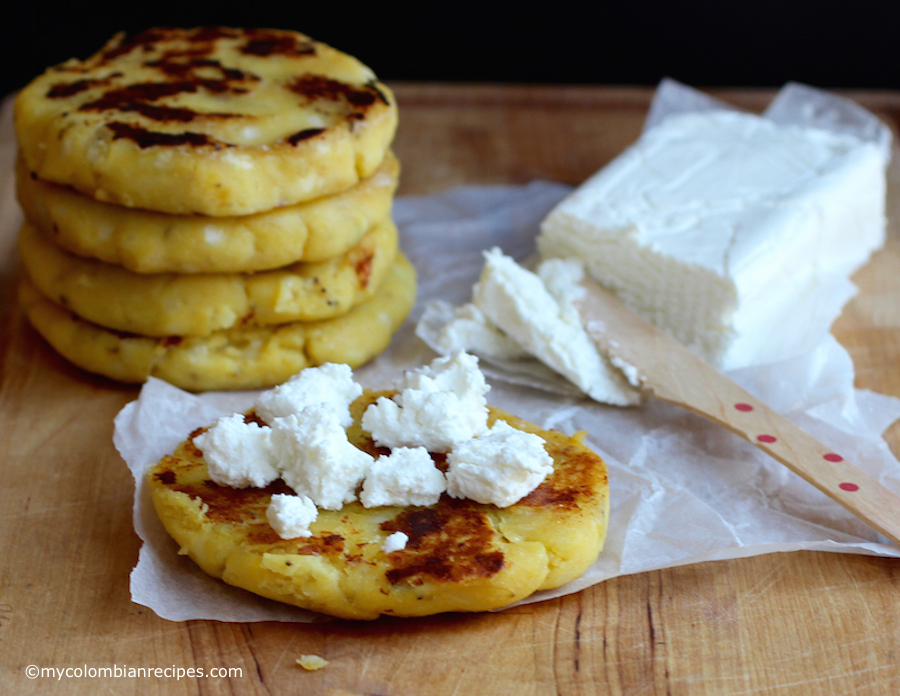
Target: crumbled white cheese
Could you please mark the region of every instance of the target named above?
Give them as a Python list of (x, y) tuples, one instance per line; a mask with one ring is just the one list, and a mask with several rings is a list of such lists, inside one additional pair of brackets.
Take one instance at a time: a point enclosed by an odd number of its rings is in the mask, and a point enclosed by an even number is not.
[(345, 364), (327, 363), (317, 367), (305, 369), (281, 385), (262, 393), (255, 402), (255, 410), (263, 420), (271, 424), (275, 419), (298, 414), (306, 407), (322, 405), (338, 414), (340, 423), (347, 428), (352, 422), (348, 406), (362, 393), (362, 387), (354, 381), (351, 368)]
[(387, 505), (396, 505), (400, 506), (415, 505), (427, 506), (437, 503), (441, 495), (446, 489), (446, 480), (443, 473), (436, 467), (428, 451), (423, 447), (410, 448), (400, 447), (392, 450), (390, 454), (377, 458), (370, 468), (366, 477), (359, 498), (365, 508)]
[(271, 440), (272, 430), (253, 422), (246, 423), (243, 414), (235, 414), (218, 419), (207, 431), (193, 439), (193, 444), (202, 451), (210, 477), (217, 484), (234, 488), (265, 487), (280, 476)]
[(519, 430), (500, 420), (485, 434), (460, 444), (448, 455), (447, 490), (450, 497), (471, 499), (481, 503), (506, 507), (515, 503), (532, 491), (553, 471), (553, 460), (544, 448), (544, 440), (537, 435)]
[(322, 407), (308, 407), (298, 414), (276, 419), (272, 426), (272, 439), (282, 471), (281, 478), (299, 495), (308, 496), (320, 509), (339, 510), (344, 504), (357, 500), (357, 490), (374, 460), (372, 456), (362, 451), (349, 442), (344, 428), (335, 413)]
[(409, 539), (407, 534), (398, 531), (391, 534), (386, 538), (382, 546), (383, 551), (388, 554), (405, 549)]
[[(221, 419), (193, 441), (203, 451), (213, 481), (233, 487), (264, 487), (280, 476), (297, 495), (274, 495), (265, 514), (271, 526), (283, 538), (307, 537), (320, 509), (337, 510), (359, 498), (364, 506), (433, 506), (444, 493), (504, 507), (512, 504), (533, 490), (554, 469), (540, 437), (517, 430), (500, 420), (487, 431), (487, 408), (484, 396), (489, 389), (474, 356), (462, 352), (434, 360), (430, 365), (408, 373), (400, 380), (397, 401), (382, 399), (365, 411), (363, 423), (380, 444), (392, 447), (392, 452), (375, 459), (352, 444), (341, 421), (349, 396), (339, 398), (340, 409), (321, 401), (284, 416), (272, 418), (271, 427), (246, 422), (240, 413)], [(408, 538), (399, 532), (387, 537), (384, 548), (387, 553), (404, 548)], [(447, 476), (436, 467), (429, 451), (449, 451)], [(283, 392), (276, 395), (292, 409), (302, 402)], [(389, 441), (402, 434), (404, 443), (385, 442), (384, 430)]]
[(424, 447), (432, 452), (447, 452), (456, 444), (484, 432), (487, 428), (487, 407), (484, 394), (490, 389), (479, 369), (476, 356), (461, 352), (435, 359), (431, 364), (405, 374), (398, 385), (399, 393), (390, 399), (382, 397), (368, 407), (363, 415), (362, 424), (378, 445), (389, 447)]
[(266, 517), (270, 525), (279, 536), (284, 539), (290, 539), (311, 536), (310, 525), (317, 519), (318, 509), (312, 500), (306, 496), (275, 494), (271, 497), (270, 503), (266, 510)]
[(435, 333), (435, 348), (443, 354), (449, 354), (462, 349), (482, 357), (498, 360), (512, 360), (526, 358), (529, 354), (522, 347), (490, 321), (478, 307), (470, 303), (453, 308), (447, 303), (436, 301), (427, 305), (421, 322), (426, 322), (433, 318), (433, 323), (440, 326)]
[(631, 405), (641, 400), (639, 394), (622, 374), (602, 355), (584, 329), (580, 316), (573, 303), (584, 291), (578, 283), (584, 276), (584, 269), (578, 261), (555, 259), (544, 262), (535, 275), (495, 248), (485, 253), (485, 265), (479, 280), (473, 289), (473, 302), (488, 319), (529, 353), (573, 383), (595, 400), (616, 405)]

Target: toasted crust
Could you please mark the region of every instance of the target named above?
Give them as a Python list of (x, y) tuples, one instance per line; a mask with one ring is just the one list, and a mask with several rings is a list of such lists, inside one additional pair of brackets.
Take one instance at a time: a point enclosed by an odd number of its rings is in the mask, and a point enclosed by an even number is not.
[(86, 61), (71, 60), (48, 70), (23, 89), (15, 103), (16, 133), (25, 165), (41, 179), (70, 186), (98, 200), (167, 213), (218, 216), (246, 215), (343, 191), (373, 173), (382, 161), (396, 129), (397, 111), (392, 92), (357, 60), (297, 32), (203, 27), (195, 29), (151, 29), (127, 40), (120, 36)]
[(86, 370), (124, 382), (142, 382), (152, 375), (184, 389), (194, 391), (266, 388), (279, 384), (306, 367), (329, 362), (344, 362), (353, 366), (361, 365), (385, 349), (413, 306), (416, 292), (415, 271), (401, 253), (396, 258), (385, 279), (372, 298), (338, 317), (315, 322), (298, 322), (262, 327), (243, 327), (220, 331), (201, 337), (172, 337), (155, 338), (109, 330), (87, 321), (43, 297), (25, 276), (21, 280), (19, 291), (20, 302), (31, 324), (66, 359)]
[[(503, 508), (444, 497), (435, 505), (427, 507), (379, 507), (367, 509), (354, 502), (337, 512), (321, 511), (309, 538), (282, 540), (268, 525), (264, 513), (272, 494), (291, 492), (280, 480), (265, 489), (230, 489), (209, 481), (202, 452), (188, 439), (147, 474), (159, 518), (179, 545), (206, 573), (262, 596), (343, 618), (372, 619), (380, 615), (419, 616), (452, 611), (482, 611), (504, 607), (539, 590), (554, 588), (582, 574), (596, 560), (604, 541), (608, 518), (608, 483), (605, 462), (577, 439), (540, 428), (493, 408), (488, 421), (502, 419), (517, 428), (540, 435), (554, 461), (554, 472), (536, 490), (511, 507)], [(351, 408), (356, 423), (347, 431), (352, 443), (376, 456), (382, 453), (358, 424), (366, 406), (384, 393), (367, 391)], [(405, 549), (387, 554), (381, 549), (386, 536), (400, 530), (410, 537)]]
[(64, 251), (28, 223), (23, 224), (19, 237), (19, 252), (28, 275), (40, 292), (83, 318), (106, 328), (149, 336), (204, 336), (216, 331), (241, 326), (254, 326), (326, 319), (346, 313), (354, 306), (371, 298), (389, 271), (398, 251), (397, 230), (390, 218), (376, 224), (350, 251), (339, 257), (315, 263), (299, 263), (280, 269), (248, 274), (138, 274), (118, 266), (76, 256)]
[(28, 220), (51, 237), (63, 248), (77, 255), (119, 265), (139, 273), (229, 273), (267, 270), (298, 262), (317, 262), (347, 253), (373, 225), (389, 216), (401, 169), (395, 156), (389, 151), (377, 172), (347, 190), (308, 202), (245, 216), (212, 218), (192, 215), (170, 215), (99, 202), (68, 187), (46, 182), (30, 174), (20, 157), (17, 165), (16, 178), (18, 199)]

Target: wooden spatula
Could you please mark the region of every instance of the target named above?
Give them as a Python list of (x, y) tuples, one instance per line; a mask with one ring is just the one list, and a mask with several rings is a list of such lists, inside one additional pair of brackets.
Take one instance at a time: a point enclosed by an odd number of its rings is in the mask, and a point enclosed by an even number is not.
[(587, 291), (578, 307), (588, 333), (604, 353), (636, 375), (641, 387), (659, 399), (690, 410), (736, 433), (780, 462), (900, 546), (900, 498), (857, 467), (751, 395), (682, 345), (627, 309), (618, 299), (590, 279), (581, 282)]

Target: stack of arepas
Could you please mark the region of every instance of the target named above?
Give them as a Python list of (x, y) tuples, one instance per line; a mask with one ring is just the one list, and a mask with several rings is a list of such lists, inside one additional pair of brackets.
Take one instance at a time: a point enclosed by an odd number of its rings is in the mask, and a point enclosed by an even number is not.
[(129, 39), (117, 37), (87, 61), (72, 60), (47, 70), (17, 96), (15, 114), (20, 153), (17, 175), (18, 194), (26, 219), (18, 244), (25, 272), (19, 295), (31, 324), (65, 357), (85, 369), (122, 381), (139, 382), (153, 375), (189, 390), (262, 388), (280, 383), (305, 367), (331, 361), (359, 365), (383, 350), (412, 307), (416, 287), (414, 270), (400, 252), (390, 212), (400, 168), (390, 149), (397, 123), (397, 108), (391, 92), (358, 60), (296, 32), (204, 27), (195, 29), (152, 29)]

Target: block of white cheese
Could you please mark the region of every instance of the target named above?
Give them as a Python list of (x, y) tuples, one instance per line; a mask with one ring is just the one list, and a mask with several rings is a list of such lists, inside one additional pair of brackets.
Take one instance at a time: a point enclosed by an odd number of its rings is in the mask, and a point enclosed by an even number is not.
[(810, 127), (779, 124), (764, 118), (735, 111), (715, 110), (670, 116), (649, 130), (630, 148), (563, 200), (543, 222), (537, 244), (542, 257), (574, 257), (584, 261), (590, 274), (635, 311), (720, 368), (733, 369), (785, 357), (781, 340), (792, 329), (800, 307), (827, 283), (844, 282), (885, 241), (886, 158), (883, 148), (848, 135)]

